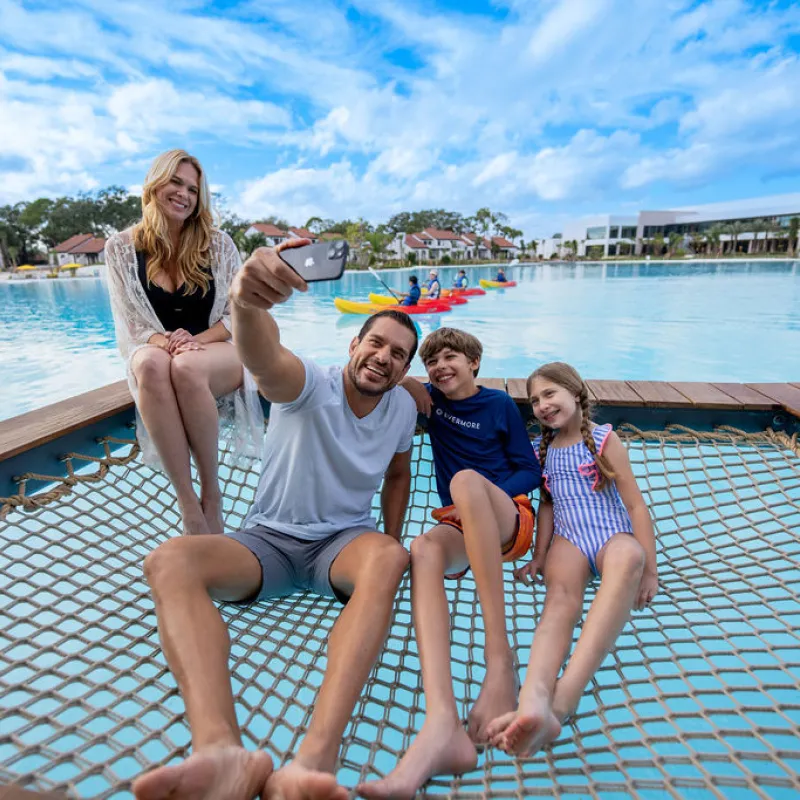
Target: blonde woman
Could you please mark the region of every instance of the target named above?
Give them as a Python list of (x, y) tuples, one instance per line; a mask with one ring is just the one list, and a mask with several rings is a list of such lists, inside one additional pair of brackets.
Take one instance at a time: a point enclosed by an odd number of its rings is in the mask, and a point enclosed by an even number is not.
[[(170, 150), (157, 157), (146, 177), (142, 197), (143, 219), (131, 228), (111, 237), (106, 246), (108, 280), (118, 345), (127, 365), (128, 381), (137, 407), (137, 433), (145, 462), (162, 465), (176, 491), (185, 534), (222, 533), (223, 527), (221, 495), (218, 478), (219, 417), (234, 452), (254, 454), (264, 424), (254, 381), (243, 368), (231, 340), (228, 290), (242, 260), (230, 237), (213, 226), (207, 180), (199, 161), (183, 150)], [(199, 499), (191, 479), (190, 454), (194, 457), (201, 488)]]

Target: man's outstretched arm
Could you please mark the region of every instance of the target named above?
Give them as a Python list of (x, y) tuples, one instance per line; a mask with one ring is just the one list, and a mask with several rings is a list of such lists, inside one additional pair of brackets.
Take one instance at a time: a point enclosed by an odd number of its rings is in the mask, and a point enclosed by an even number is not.
[[(297, 356), (281, 344), (279, 327), (269, 312), (274, 305), (287, 301), (294, 290), (307, 291), (307, 283), (277, 255), (278, 249), (258, 248), (245, 263), (234, 279), (230, 292), (233, 341), (244, 366), (253, 376), (261, 393), (270, 401), (281, 403), (291, 402), (299, 397), (305, 382), (305, 368)], [(278, 248), (306, 245), (309, 240), (297, 239), (285, 243)]]

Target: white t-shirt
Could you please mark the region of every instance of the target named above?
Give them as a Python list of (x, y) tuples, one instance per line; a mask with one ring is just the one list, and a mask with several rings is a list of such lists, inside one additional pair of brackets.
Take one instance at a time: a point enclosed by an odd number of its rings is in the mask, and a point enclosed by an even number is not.
[(406, 390), (396, 387), (382, 396), (376, 408), (361, 420), (355, 416), (345, 396), (342, 367), (323, 367), (302, 358), (305, 368), (305, 385), (299, 397), (291, 403), (272, 404), (263, 450), (263, 468), (254, 503), (245, 521), (246, 528), (257, 524), (303, 539), (317, 540), (355, 526), (377, 526), (371, 514), (372, 500), (395, 453), (408, 451), (411, 447), (417, 416), (415, 403)]

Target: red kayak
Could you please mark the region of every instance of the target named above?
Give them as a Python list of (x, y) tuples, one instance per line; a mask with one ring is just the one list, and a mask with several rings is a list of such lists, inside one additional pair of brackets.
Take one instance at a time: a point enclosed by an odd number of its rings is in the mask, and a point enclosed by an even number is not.
[(448, 294), (442, 296), (448, 298), (455, 296), (460, 296), (464, 297), (485, 295), (487, 291), (476, 287), (474, 288), (469, 288), (463, 289), (455, 288), (444, 290)]

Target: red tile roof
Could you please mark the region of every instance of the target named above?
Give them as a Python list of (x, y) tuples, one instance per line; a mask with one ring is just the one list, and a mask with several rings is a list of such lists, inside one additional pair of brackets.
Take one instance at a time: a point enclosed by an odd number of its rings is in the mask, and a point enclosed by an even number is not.
[(427, 244), (419, 239), (419, 234), (407, 234), (405, 238), (405, 243), (407, 247), (418, 249), (427, 249)]
[(93, 234), (79, 234), (73, 236), (59, 244), (54, 248), (55, 252), (64, 253), (72, 252), (72, 249), (82, 242), (93, 238)]
[(435, 238), (425, 231), (421, 231), (413, 234), (410, 234), (421, 240), (426, 241), (432, 240)]
[(274, 225), (270, 223), (255, 223), (251, 226), (266, 236), (273, 237), (287, 237), (287, 233)]
[(492, 243), (501, 248), (507, 248), (516, 247), (513, 242), (509, 241), (503, 237), (499, 236), (492, 237)]
[(437, 239), (442, 240), (459, 240), (459, 235), (451, 231), (447, 230), (438, 229), (431, 227), (427, 227), (424, 232)]
[(106, 240), (103, 238), (98, 238), (90, 237), (90, 238), (68, 251), (71, 254), (98, 254), (102, 252), (105, 246)]
[(298, 237), (303, 238), (310, 239), (315, 242), (318, 238), (318, 235), (304, 228), (298, 228), (290, 227), (288, 231)]

